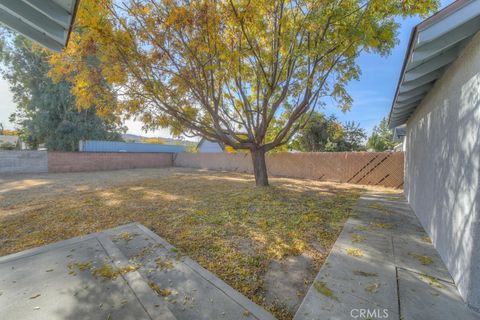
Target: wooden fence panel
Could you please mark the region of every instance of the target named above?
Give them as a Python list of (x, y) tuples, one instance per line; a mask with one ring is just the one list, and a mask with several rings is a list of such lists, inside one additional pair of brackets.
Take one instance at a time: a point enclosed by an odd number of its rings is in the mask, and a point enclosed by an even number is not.
[[(376, 185), (397, 188), (403, 188), (403, 182), (404, 152), (341, 152), (339, 153), (274, 153), (267, 156), (267, 167), (270, 175), (288, 177), (309, 179), (367, 185)], [(174, 166), (241, 172), (253, 173), (250, 155), (245, 153), (237, 154), (215, 153), (181, 153), (174, 156)]]

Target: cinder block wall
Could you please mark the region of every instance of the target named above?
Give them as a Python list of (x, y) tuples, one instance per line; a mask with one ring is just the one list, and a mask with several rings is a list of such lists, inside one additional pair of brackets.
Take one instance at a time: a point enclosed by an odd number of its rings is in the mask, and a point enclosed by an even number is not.
[(47, 151), (0, 151), (0, 174), (21, 173), (40, 173), (48, 171), (47, 158)]
[(411, 206), (427, 231), (454, 279), (464, 299), (475, 309), (480, 310), (480, 32), (474, 38), (458, 59), (454, 62), (425, 98), (407, 123), (407, 137), (405, 193)]
[[(274, 153), (267, 156), (267, 168), (270, 175), (287, 177), (300, 178), (368, 185), (375, 185), (398, 188), (403, 188), (404, 156), (403, 152), (381, 152), (377, 153), (363, 152), (342, 152), (338, 153)], [(174, 166), (252, 173), (252, 161), (249, 153), (232, 154), (222, 153), (182, 153), (175, 155)]]
[(145, 168), (154, 168), (169, 167), (173, 165), (173, 154), (169, 153), (100, 153), (78, 152), (48, 152), (48, 172), (71, 172), (94, 171), (117, 170), (122, 169)]

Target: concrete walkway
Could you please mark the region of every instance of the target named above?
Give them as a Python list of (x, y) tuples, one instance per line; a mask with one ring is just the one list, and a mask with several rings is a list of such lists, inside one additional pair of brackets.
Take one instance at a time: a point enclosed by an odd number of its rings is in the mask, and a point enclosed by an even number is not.
[(397, 196), (376, 194), (368, 194), (359, 199), (354, 215), (347, 222), (324, 265), (317, 276), (295, 316), (294, 320), (321, 319), (386, 319), (419, 320), (428, 319), (443, 320), (459, 319), (466, 320), (480, 319), (480, 315), (469, 309), (463, 302), (447, 269), (412, 211), (404, 199)]
[(0, 319), (99, 319), (103, 320), (132, 319), (233, 319), (275, 319), (272, 315), (239, 293), (189, 258), (180, 256), (172, 246), (142, 225), (132, 224), (99, 233), (64, 241), (0, 258)]

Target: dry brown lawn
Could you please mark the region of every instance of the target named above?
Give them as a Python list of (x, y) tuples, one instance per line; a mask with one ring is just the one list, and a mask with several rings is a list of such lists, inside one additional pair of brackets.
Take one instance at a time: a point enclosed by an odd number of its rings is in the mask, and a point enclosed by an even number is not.
[(363, 189), (358, 186), (295, 179), (271, 178), (271, 188), (255, 188), (251, 175), (180, 169), (138, 169), (109, 172), (57, 174), (25, 175), (0, 177), (0, 256), (49, 243), (74, 237), (133, 222), (138, 222), (148, 227), (236, 289), (275, 314), (280, 319), (292, 319), (294, 311), (287, 302), (282, 300), (282, 296), (272, 299), (275, 294), (265, 281), (265, 276), (273, 262), (279, 264), (291, 257), (305, 256), (311, 266), (311, 271), (306, 273), (298, 287), (298, 294), (300, 298), (304, 295), (331, 248)]

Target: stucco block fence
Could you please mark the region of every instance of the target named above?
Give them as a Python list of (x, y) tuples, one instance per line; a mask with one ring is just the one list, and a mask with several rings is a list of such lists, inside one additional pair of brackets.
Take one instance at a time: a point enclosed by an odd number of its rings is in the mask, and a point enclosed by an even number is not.
[(21, 173), (37, 173), (48, 172), (48, 157), (46, 151), (0, 151), (0, 174)]
[[(404, 152), (341, 152), (339, 153), (274, 153), (266, 156), (268, 174), (274, 176), (298, 178), (367, 185), (376, 185), (397, 188), (403, 188), (404, 165)], [(248, 153), (234, 154), (220, 153), (179, 153), (174, 156), (174, 165), (180, 167), (200, 168), (204, 169), (252, 173), (253, 169), (251, 157)]]
[[(68, 172), (99, 171), (140, 168), (184, 167), (247, 173), (253, 173), (252, 161), (250, 155), (246, 153), (233, 154), (221, 153), (120, 153), (96, 152), (56, 152), (34, 151), (5, 151), (0, 153), (0, 173)], [(269, 175), (283, 177), (299, 178), (367, 185), (376, 185), (397, 188), (403, 188), (404, 168), (404, 154), (400, 152), (369, 153), (371, 152), (353, 153), (275, 153), (267, 156), (267, 164)]]
[(33, 173), (56, 172), (70, 172), (101, 171), (140, 168), (152, 168), (173, 167), (173, 153), (93, 153), (71, 152), (22, 151), (0, 151), (0, 174)]

